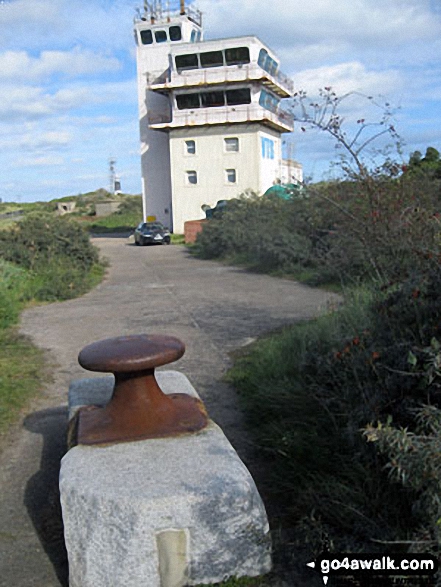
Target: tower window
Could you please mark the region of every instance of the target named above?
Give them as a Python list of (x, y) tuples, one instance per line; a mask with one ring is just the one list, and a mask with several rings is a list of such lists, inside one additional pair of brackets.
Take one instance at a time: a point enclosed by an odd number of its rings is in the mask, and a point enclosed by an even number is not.
[(176, 96), (176, 101), (178, 109), (182, 110), (183, 109), (192, 109), (200, 107), (199, 97), (199, 93), (189, 93), (187, 94), (180, 94)]
[(155, 31), (155, 39), (157, 43), (162, 43), (167, 41), (167, 34), (165, 30), (159, 30)]
[(153, 42), (153, 37), (152, 32), (149, 28), (148, 30), (144, 30), (140, 31), (140, 33), (142, 44), (147, 45), (152, 44)]
[(274, 159), (274, 141), (270, 139), (265, 137), (261, 137), (261, 145), (262, 157), (265, 158), (270, 159)]
[(271, 111), (276, 113), (279, 103), (279, 99), (265, 90), (262, 90), (259, 99), (259, 105)]
[(272, 75), (276, 74), (278, 68), (278, 64), (275, 60), (270, 57), (268, 53), (265, 49), (261, 49), (259, 53), (258, 61), (258, 65), (266, 71)]
[(225, 105), (225, 99), (223, 91), (213, 91), (211, 92), (205, 92), (201, 93), (201, 99), (202, 107), (217, 107)]
[(243, 89), (229, 90), (226, 91), (226, 95), (227, 105), (251, 104), (251, 96), (249, 88), (241, 88)]
[(181, 28), (180, 26), (171, 26), (169, 29), (169, 36), (171, 41), (179, 41), (182, 39)]
[(236, 48), (225, 49), (225, 56), (226, 64), (228, 65), (245, 64), (250, 63), (250, 56), (248, 47), (240, 47)]
[(196, 144), (194, 140), (185, 140), (186, 152), (188, 154), (195, 154), (196, 152)]
[(231, 184), (235, 184), (237, 182), (236, 169), (226, 169), (226, 179), (227, 183)]
[(175, 59), (176, 67), (178, 70), (198, 68), (198, 58), (197, 54), (186, 54), (182, 55), (178, 55)]
[(226, 138), (224, 139), (224, 143), (225, 151), (228, 152), (238, 152), (239, 150), (239, 139), (236, 137), (232, 137), (230, 138)]
[(194, 170), (188, 170), (190, 171), (186, 171), (186, 180), (187, 184), (194, 185), (195, 185), (198, 183), (197, 172)]
[(223, 51), (212, 51), (210, 52), (205, 52), (200, 54), (201, 67), (215, 67), (224, 65), (223, 58)]

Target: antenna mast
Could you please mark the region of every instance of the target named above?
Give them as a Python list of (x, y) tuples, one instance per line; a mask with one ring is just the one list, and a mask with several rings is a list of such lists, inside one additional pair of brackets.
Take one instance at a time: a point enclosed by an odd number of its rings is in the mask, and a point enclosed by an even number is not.
[(109, 184), (110, 190), (109, 190), (111, 194), (115, 194), (115, 182), (116, 176), (115, 169), (116, 159), (110, 156), (109, 161)]

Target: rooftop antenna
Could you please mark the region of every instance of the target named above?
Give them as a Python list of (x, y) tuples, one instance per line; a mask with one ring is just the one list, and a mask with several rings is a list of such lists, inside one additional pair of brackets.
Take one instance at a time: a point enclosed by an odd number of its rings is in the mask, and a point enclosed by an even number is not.
[(180, 0), (180, 13), (181, 15), (185, 15), (185, 0)]
[(111, 194), (115, 194), (115, 184), (116, 174), (115, 169), (116, 159), (112, 157), (110, 157), (108, 163), (109, 161), (109, 184), (110, 190), (109, 190)]

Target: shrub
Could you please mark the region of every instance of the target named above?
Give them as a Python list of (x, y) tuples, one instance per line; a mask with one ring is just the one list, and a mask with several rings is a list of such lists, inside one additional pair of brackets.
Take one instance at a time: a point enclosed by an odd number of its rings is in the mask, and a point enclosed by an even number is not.
[(37, 214), (28, 216), (21, 222), (15, 225), (11, 230), (0, 232), (0, 256), (4, 259), (27, 269), (34, 269), (45, 265), (59, 258), (65, 258), (69, 264), (87, 271), (98, 261), (98, 251), (91, 245), (88, 235), (83, 228), (72, 220), (65, 217), (52, 217)]
[[(364, 288), (349, 296), (344, 307), (315, 321), (287, 329), (278, 336), (261, 342), (248, 354), (238, 360), (230, 376), (240, 393), (250, 422), (263, 450), (270, 454), (278, 497), (289, 496), (285, 507), (298, 523), (307, 513), (317, 520), (340, 548), (360, 549), (373, 547), (372, 540), (406, 540), (419, 526), (421, 519), (413, 505), (418, 498), (414, 487), (401, 487), (395, 479), (389, 479), (384, 469), (386, 461), (372, 446), (365, 443), (361, 431), (371, 422), (387, 422), (391, 417), (396, 425), (414, 431), (418, 428), (414, 410), (426, 401), (437, 407), (441, 402), (438, 378), (429, 377), (427, 370), (427, 350), (440, 327), (441, 300), (437, 294), (441, 285), (441, 269), (435, 265), (422, 282), (415, 277), (384, 291), (374, 291)], [(412, 372), (408, 357), (414, 357), (420, 367)]]
[[(88, 235), (78, 223), (65, 217), (50, 217), (39, 215), (30, 215), (11, 229), (0, 232), (0, 258), (27, 272), (25, 299), (49, 300), (68, 299), (81, 294), (88, 290), (93, 282), (95, 269), (100, 266), (97, 249), (91, 244)], [(4, 298), (4, 304), (8, 304)]]

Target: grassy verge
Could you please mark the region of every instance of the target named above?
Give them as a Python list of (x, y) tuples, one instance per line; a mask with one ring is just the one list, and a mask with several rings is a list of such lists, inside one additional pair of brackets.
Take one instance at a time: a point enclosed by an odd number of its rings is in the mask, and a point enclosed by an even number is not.
[(17, 417), (21, 410), (29, 400), (37, 394), (48, 380), (48, 375), (43, 351), (35, 347), (24, 337), (18, 334), (16, 328), (0, 329), (0, 344), (3, 352), (0, 358), (0, 435), (4, 433), (8, 427)]
[(124, 233), (133, 231), (139, 223), (141, 219), (139, 213), (128, 213), (120, 214), (116, 213), (99, 219), (92, 217), (81, 218), (81, 220), (89, 232), (100, 234), (120, 232)]
[(9, 230), (0, 231), (0, 344), (3, 352), (0, 358), (0, 434), (4, 433), (30, 399), (37, 394), (49, 379), (43, 352), (31, 344), (29, 340), (18, 334), (17, 325), (21, 311), (28, 305), (37, 302), (61, 301), (82, 295), (98, 284), (104, 276), (106, 265), (99, 259), (97, 250), (90, 244), (88, 236), (76, 224), (67, 220), (55, 219), (45, 216), (26, 218)]

